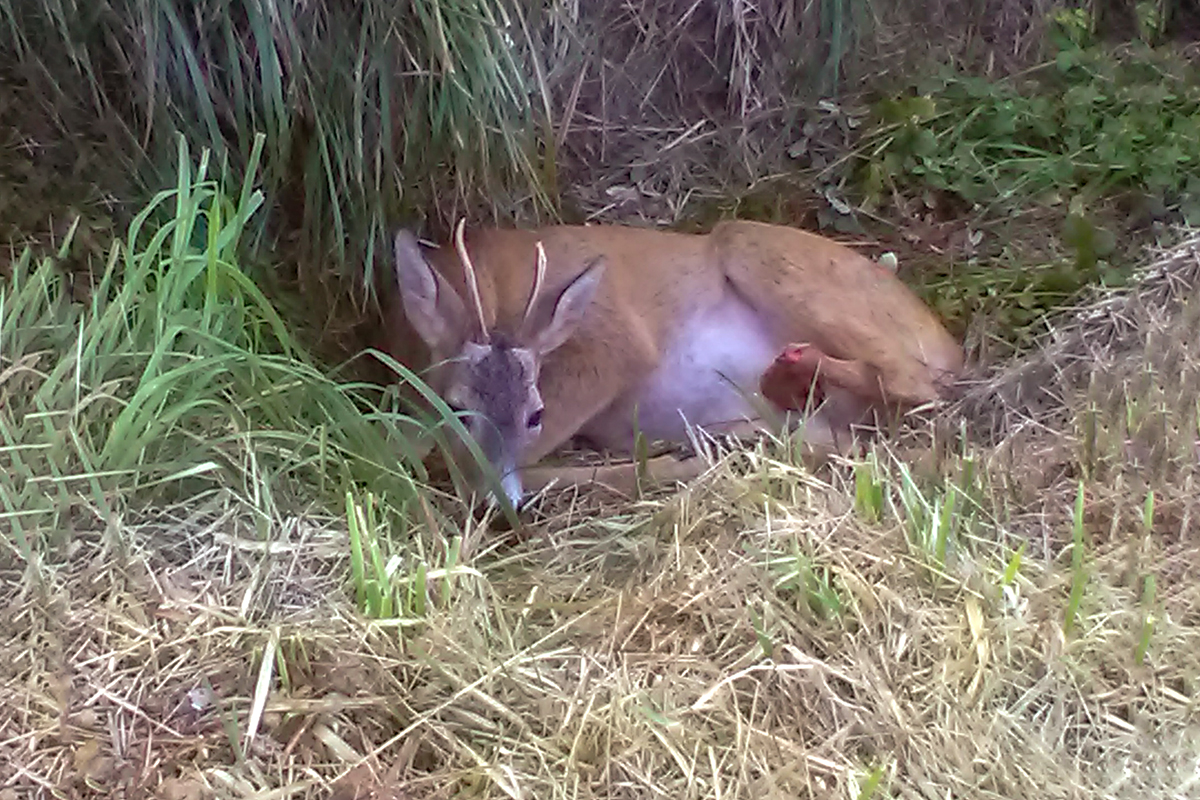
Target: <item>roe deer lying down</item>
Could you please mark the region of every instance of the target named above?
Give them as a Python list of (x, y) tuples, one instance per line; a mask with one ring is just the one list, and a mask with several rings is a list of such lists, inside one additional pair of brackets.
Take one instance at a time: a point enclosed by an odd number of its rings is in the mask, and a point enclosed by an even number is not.
[[(462, 419), (516, 508), (523, 496), (522, 474), (553, 450), (577, 436), (604, 450), (629, 453), (638, 430), (648, 439), (686, 443), (688, 425), (715, 431), (743, 431), (761, 415), (752, 399), (766, 371), (787, 346), (803, 342), (809, 353), (851, 363), (854, 380), (839, 386), (832, 377), (821, 390), (826, 401), (805, 424), (808, 442), (827, 441), (875, 405), (914, 406), (937, 400), (962, 366), (962, 350), (932, 313), (889, 269), (829, 239), (788, 227), (731, 220), (702, 235), (620, 226), (553, 226), (536, 230), (456, 228), (455, 247), (423, 248), (408, 230), (394, 237), (395, 270), (404, 312), (393, 317), (389, 348), (399, 361), (416, 370), (452, 408), (477, 412)], [(454, 462), (469, 471), (473, 459), (459, 449)]]

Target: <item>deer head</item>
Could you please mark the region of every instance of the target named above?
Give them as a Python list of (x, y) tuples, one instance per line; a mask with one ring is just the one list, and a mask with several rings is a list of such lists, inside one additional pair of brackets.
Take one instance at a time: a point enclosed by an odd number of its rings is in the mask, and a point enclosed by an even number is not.
[(425, 381), (455, 412), (464, 412), (462, 423), (486, 459), (486, 465), (477, 464), (460, 441), (452, 444), (452, 458), (479, 485), (484, 477), (480, 468), (491, 468), (513, 508), (519, 505), (523, 491), (518, 471), (525, 452), (540, 437), (545, 409), (538, 383), (543, 359), (571, 337), (591, 303), (604, 271), (603, 256), (591, 260), (580, 274), (543, 294), (546, 260), (540, 241), (537, 245), (536, 274), (520, 325), (513, 334), (490, 327), (486, 322), (475, 270), (463, 241), (463, 222), (455, 230), (455, 245), (465, 276), (473, 313), (468, 313), (462, 298), (424, 256), (415, 237), (404, 229), (396, 234), (394, 246), (396, 276), (407, 320), (430, 350), (431, 365)]

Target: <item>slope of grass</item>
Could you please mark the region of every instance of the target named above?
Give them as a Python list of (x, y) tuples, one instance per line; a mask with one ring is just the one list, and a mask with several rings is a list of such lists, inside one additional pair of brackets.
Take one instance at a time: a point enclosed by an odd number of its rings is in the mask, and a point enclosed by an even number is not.
[[(273, 791), (296, 797), (736, 797), (894, 797), (933, 790), (938, 796), (1138, 798), (1191, 796), (1197, 764), (1194, 666), (1199, 640), (1194, 545), (1177, 544), (1171, 516), (1143, 525), (1140, 498), (1114, 484), (1089, 483), (1081, 513), (1073, 513), (1074, 487), (1023, 482), (1023, 463), (982, 467), (969, 485), (983, 503), (961, 499), (949, 514), (945, 547), (915, 534), (910, 508), (946, 509), (962, 478), (907, 480), (900, 464), (878, 456), (885, 514), (871, 524), (854, 512), (845, 483), (811, 476), (766, 450), (725, 461), (690, 492), (633, 505), (592, 497), (556, 497), (527, 543), (497, 551), (488, 537), (470, 533), (460, 552), (452, 539), (420, 533), (448, 560), (421, 573), (411, 559), (391, 568), (408, 601), (378, 615), (361, 616), (345, 584), (351, 566), (346, 519), (313, 514), (269, 519), (270, 547), (253, 538), (258, 515), (246, 503), (187, 503), (124, 516), (110, 532), (125, 548), (106, 552), (101, 531), (86, 530), (62, 566), (51, 602), (11, 599), (3, 646), (8, 738), (2, 775), (20, 788), (35, 780), (76, 797), (108, 796), (117, 787), (172, 797), (250, 796)], [(1115, 537), (1091, 514), (1107, 503), (1128, 516)], [(1041, 498), (1005, 508), (1001, 497), (1016, 486)], [(68, 687), (35, 703), (54, 674), (70, 675)], [(1195, 501), (1174, 491), (1169, 504), (1193, 509)], [(122, 725), (123, 740), (112, 736), (109, 718)], [(1127, 577), (1130, 547), (1140, 559)], [(36, 736), (53, 725), (61, 736)]]
[[(496, 158), (507, 189), (551, 180), (526, 138), (530, 92), (553, 111), (555, 147), (570, 132), (604, 164), (604, 181), (578, 181), (595, 209), (620, 218), (623, 188), (673, 220), (701, 180), (684, 153), (693, 144), (753, 174), (801, 120), (788, 101), (754, 116), (767, 94), (751, 80), (756, 56), (785, 28), (787, 3), (760, 4), (761, 19), (678, 15), (695, 4), (604, 7), (599, 18), (621, 23), (606, 45), (632, 56), (575, 83), (570, 26), (553, 28), (565, 57), (531, 90), (536, 64), (493, 70), (499, 43), (520, 53), (522, 20), (479, 31), (500, 3), (333, 6), (171, 3), (39, 5), (0, 1), (0, 19), (58, 98), (80, 99), (57, 75), (78, 76), (100, 110), (170, 149), (176, 175), (91, 266), (91, 293), (74, 299), (64, 276), (80, 227), (45, 258), (28, 249), (10, 265), (0, 304), (0, 796), (310, 797), (781, 798), (786, 797), (1187, 798), (1198, 791), (1200, 728), (1196, 707), (1200, 596), (1194, 536), (1197, 422), (1196, 260), (1194, 242), (1173, 252), (1125, 293), (1082, 310), (1031, 358), (979, 385), (954, 424), (970, 435), (942, 443), (941, 459), (916, 464), (880, 447), (865, 460), (813, 474), (773, 442), (728, 455), (692, 487), (631, 500), (593, 490), (553, 492), (506, 538), (424, 487), (411, 439), (421, 428), (368, 387), (331, 381), (299, 346), (242, 261), (263, 236), (272, 190), (287, 197), (298, 151), (302, 213), (317, 246), (367, 257), (397, 205), (438, 197), (453, 209), (487, 182), (486, 158)], [(688, 94), (655, 89), (729, 66), (746, 81), (729, 93), (748, 127), (769, 119), (767, 139), (736, 143)], [(192, 158), (170, 129), (179, 126), (229, 145), (228, 159)], [(129, 62), (148, 90), (130, 100), (111, 81)], [(653, 122), (605, 117), (615, 92), (624, 108), (653, 107)], [(841, 70), (846, 31), (816, 61)], [(826, 2), (821, 24), (850, 19), (850, 4)], [(737, 54), (694, 52), (706, 36)], [(298, 21), (331, 37), (316, 49)], [(411, 176), (444, 183), (414, 191)]]
[(1196, 653), (1200, 653), (1198, 554), (1194, 543), (1197, 337), (1193, 301), (1200, 269), (1194, 247), (1180, 247), (1128, 292), (1081, 311), (1036, 361), (1001, 372), (976, 392), (1005, 411), (985, 438), (946, 442), (938, 460), (915, 464), (879, 447), (865, 461), (811, 473), (773, 442), (727, 455), (686, 491), (653, 493), (636, 502), (595, 491), (550, 493), (511, 540), (473, 524), (447, 525), (423, 489), (406, 515), (389, 511), (413, 495), (365, 398), (312, 372), (231, 254), (257, 196), (247, 187), (229, 198), (181, 153), (181, 177), (121, 243), (88, 305), (72, 309), (60, 298), (52, 260), (25, 259), (3, 297), (4, 532), (0, 572), (0, 781), (17, 792), (198, 798), (271, 796), (355, 798), (652, 796), (714, 798), (946, 796), (1104, 798), (1189, 797), (1197, 787)]

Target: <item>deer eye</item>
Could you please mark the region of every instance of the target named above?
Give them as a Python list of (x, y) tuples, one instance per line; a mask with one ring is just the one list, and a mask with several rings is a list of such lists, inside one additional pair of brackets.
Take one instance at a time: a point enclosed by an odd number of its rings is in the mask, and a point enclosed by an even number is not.
[(541, 426), (544, 408), (538, 408), (529, 415), (527, 422), (527, 427), (531, 429)]

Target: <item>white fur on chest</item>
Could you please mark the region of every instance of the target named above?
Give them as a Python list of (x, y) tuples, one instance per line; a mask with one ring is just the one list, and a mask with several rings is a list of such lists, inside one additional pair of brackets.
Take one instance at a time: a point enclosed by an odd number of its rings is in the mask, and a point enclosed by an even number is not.
[(611, 450), (629, 449), (633, 439), (635, 407), (638, 429), (650, 440), (686, 441), (686, 425), (708, 427), (741, 422), (759, 416), (747, 396), (757, 392), (760, 377), (781, 349), (752, 308), (733, 292), (726, 292), (716, 304), (698, 310), (677, 328), (673, 339), (667, 342), (655, 371), (642, 383), (598, 417), (583, 431), (594, 443)]

